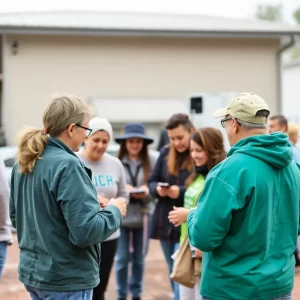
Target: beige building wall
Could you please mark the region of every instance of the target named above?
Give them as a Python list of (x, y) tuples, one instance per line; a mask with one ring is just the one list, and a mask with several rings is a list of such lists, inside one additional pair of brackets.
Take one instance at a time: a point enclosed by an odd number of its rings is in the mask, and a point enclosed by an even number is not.
[[(277, 73), (276, 52), (279, 46), (279, 41), (275, 39), (264, 40), (260, 39), (213, 39), (205, 38), (201, 39), (183, 38), (89, 37), (41, 36), (21, 36), (4, 36), (4, 123), (8, 144), (14, 144), (14, 137), (25, 124), (42, 128), (42, 111), (50, 94), (68, 92), (87, 100), (92, 97), (105, 98), (161, 98), (188, 99), (189, 95), (200, 92), (252, 91), (264, 97), (268, 102), (272, 111), (277, 111)], [(11, 50), (11, 44), (13, 40), (17, 40), (19, 44), (18, 53), (14, 55)]]

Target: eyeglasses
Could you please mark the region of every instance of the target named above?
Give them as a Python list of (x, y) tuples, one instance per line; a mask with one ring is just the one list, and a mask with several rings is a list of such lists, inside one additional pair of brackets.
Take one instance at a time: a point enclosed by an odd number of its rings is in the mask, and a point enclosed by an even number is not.
[(223, 128), (225, 128), (225, 122), (230, 120), (235, 119), (238, 125), (241, 126), (241, 125), (236, 118), (232, 117), (227, 117), (229, 118), (225, 118), (220, 121)]
[(75, 124), (75, 126), (82, 128), (86, 130), (86, 137), (89, 137), (92, 132), (92, 129), (85, 127), (79, 124)]

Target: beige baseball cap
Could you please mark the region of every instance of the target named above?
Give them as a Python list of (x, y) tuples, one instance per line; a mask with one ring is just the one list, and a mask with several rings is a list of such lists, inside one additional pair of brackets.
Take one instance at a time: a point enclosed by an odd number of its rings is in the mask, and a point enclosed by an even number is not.
[(251, 123), (258, 124), (266, 124), (268, 116), (257, 116), (257, 113), (262, 110), (266, 110), (269, 116), (270, 111), (268, 106), (266, 102), (262, 98), (257, 95), (253, 93), (241, 93), (234, 97), (230, 102), (227, 107), (217, 110), (213, 113), (213, 117), (217, 118), (222, 117), (229, 115), (239, 120)]

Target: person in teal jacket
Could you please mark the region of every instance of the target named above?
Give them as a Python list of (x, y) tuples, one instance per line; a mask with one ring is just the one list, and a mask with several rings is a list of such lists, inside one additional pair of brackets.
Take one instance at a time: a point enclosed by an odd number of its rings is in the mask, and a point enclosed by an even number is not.
[(100, 243), (108, 237), (118, 229), (126, 212), (125, 200), (120, 198), (112, 199), (107, 207), (101, 210), (97, 198), (97, 194), (90, 178), (91, 172), (85, 168), (73, 151), (77, 151), (85, 138), (92, 130), (87, 128), (89, 121), (88, 107), (79, 99), (73, 96), (64, 95), (56, 98), (48, 104), (44, 112), (43, 120), (44, 126), (43, 130), (32, 128), (25, 130), (21, 136), (18, 147), (17, 164), (13, 167), (11, 183), (10, 215), (13, 226), (17, 229), (18, 242), (20, 250), (19, 279), (24, 284), (32, 299), (49, 299), (88, 300), (92, 299), (92, 289), (99, 284)]
[(243, 93), (232, 99), (227, 108), (219, 110), (214, 113), (214, 117), (226, 117), (220, 121), (226, 132), (231, 148), (226, 159), (214, 168), (207, 176), (205, 185), (196, 209), (192, 210), (188, 216), (188, 234), (191, 244), (198, 249), (204, 251), (203, 258), (202, 278), (200, 292), (204, 299), (223, 300), (233, 299), (238, 300), (252, 300), (291, 299), (294, 279), (294, 253), (296, 245), (299, 222), (300, 171), (298, 166), (292, 159), (292, 149), (287, 136), (282, 133), (266, 134), (266, 123), (269, 113), (269, 109), (265, 101), (255, 94)]

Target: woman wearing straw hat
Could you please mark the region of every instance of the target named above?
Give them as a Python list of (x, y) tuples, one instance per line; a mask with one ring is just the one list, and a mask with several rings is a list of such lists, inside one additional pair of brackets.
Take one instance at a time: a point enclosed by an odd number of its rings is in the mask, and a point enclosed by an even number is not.
[(116, 142), (120, 144), (120, 148), (118, 156), (124, 165), (126, 176), (128, 193), (130, 193), (130, 201), (128, 208), (127, 216), (123, 220), (121, 228), (121, 237), (119, 238), (116, 259), (116, 272), (117, 290), (119, 299), (126, 299), (128, 288), (128, 264), (132, 258), (132, 268), (129, 288), (134, 300), (139, 300), (142, 292), (142, 284), (144, 269), (144, 257), (147, 249), (148, 239), (148, 235), (147, 231), (148, 225), (148, 214), (150, 197), (148, 188), (146, 184), (156, 160), (156, 157), (148, 152), (148, 145), (154, 141), (145, 135), (145, 130), (143, 124), (139, 123), (127, 123), (124, 135), (117, 137)]

